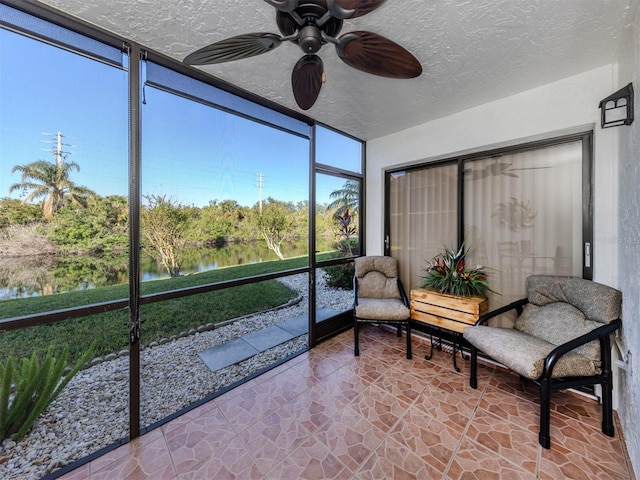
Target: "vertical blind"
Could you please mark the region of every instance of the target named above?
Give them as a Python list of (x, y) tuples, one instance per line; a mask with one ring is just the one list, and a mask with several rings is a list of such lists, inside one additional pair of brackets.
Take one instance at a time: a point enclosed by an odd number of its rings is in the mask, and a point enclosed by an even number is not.
[[(496, 155), (480, 156), (463, 161), (463, 179), (458, 179), (458, 161), (453, 158), (451, 164), (429, 165), (387, 174), (390, 254), (399, 260), (402, 281), (407, 289), (420, 286), (425, 261), (442, 252), (443, 247), (456, 247), (462, 240), (469, 251), (468, 263), (487, 267), (492, 289), (499, 293), (490, 295), (490, 308), (496, 308), (526, 295), (526, 277), (532, 274), (553, 274), (583, 276), (583, 139), (573, 140), (567, 142)], [(458, 238), (457, 224), (462, 216), (464, 238)], [(462, 203), (458, 205), (458, 192), (462, 188)]]
[(400, 267), (400, 278), (407, 289), (419, 286), (425, 261), (438, 253), (442, 248), (456, 245), (458, 209), (457, 205), (458, 187), (458, 169), (457, 164), (393, 173), (388, 176), (390, 200), (389, 204), (390, 246), (392, 256), (398, 259)]
[(502, 295), (493, 297), (492, 307), (505, 304), (524, 296), (525, 277), (534, 274), (547, 274), (582, 275), (582, 141), (573, 142), (506, 155), (496, 158), (487, 158), (471, 162), (465, 170), (464, 187), (464, 212), (465, 242), (472, 247), (471, 256), (472, 262), (489, 266), (491, 287)]

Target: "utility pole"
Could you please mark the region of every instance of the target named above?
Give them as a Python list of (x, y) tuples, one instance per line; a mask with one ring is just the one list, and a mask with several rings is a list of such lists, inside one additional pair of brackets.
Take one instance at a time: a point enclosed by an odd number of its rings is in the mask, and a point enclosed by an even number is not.
[[(46, 143), (53, 144), (56, 146), (49, 151), (56, 157), (56, 164), (58, 168), (61, 168), (65, 159), (72, 152), (67, 152), (63, 151), (63, 146), (70, 147), (74, 147), (74, 145), (66, 144), (62, 141), (64, 136), (59, 130), (55, 136), (55, 140), (43, 141), (41, 142)], [(43, 133), (45, 135), (54, 136), (49, 133)]]
[(55, 152), (57, 166), (60, 168), (62, 165), (62, 135), (60, 131), (58, 131), (57, 134), (57, 148)]
[(264, 178), (262, 173), (259, 173), (258, 176), (259, 197), (259, 212), (261, 216), (262, 214), (262, 200), (263, 182), (263, 178)]

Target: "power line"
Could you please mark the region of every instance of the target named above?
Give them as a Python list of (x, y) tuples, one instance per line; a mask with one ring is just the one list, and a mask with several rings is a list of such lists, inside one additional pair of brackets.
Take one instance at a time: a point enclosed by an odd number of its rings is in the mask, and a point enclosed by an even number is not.
[[(67, 137), (64, 137), (59, 130), (53, 139), (46, 141), (42, 140), (43, 143), (55, 144), (55, 148), (50, 149), (50, 152), (55, 156), (58, 167), (61, 167), (64, 160), (66, 160), (67, 156), (73, 154), (73, 152), (67, 151), (63, 151), (63, 146), (68, 147), (77, 147), (71, 144), (63, 143), (62, 139)], [(54, 134), (44, 132), (40, 132), (44, 135), (54, 137)]]

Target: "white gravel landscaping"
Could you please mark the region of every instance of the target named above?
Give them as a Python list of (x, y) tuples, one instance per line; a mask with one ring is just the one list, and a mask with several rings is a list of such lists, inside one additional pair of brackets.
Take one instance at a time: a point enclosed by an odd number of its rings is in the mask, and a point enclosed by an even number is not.
[[(35, 480), (111, 444), (128, 435), (129, 356), (120, 356), (114, 359), (98, 363), (78, 373), (60, 395), (43, 414), (30, 432), (18, 444), (8, 439), (0, 443), (0, 479)], [(141, 425), (151, 425), (169, 415), (306, 347), (307, 335), (303, 335), (258, 354), (244, 361), (212, 373), (197, 355), (199, 351), (227, 342), (308, 311), (307, 274), (285, 277), (281, 281), (300, 293), (299, 301), (282, 308), (246, 317), (212, 330), (199, 332), (145, 349), (141, 354)], [(318, 278), (317, 295), (317, 306), (342, 310), (350, 308), (354, 293), (327, 287), (323, 278)]]

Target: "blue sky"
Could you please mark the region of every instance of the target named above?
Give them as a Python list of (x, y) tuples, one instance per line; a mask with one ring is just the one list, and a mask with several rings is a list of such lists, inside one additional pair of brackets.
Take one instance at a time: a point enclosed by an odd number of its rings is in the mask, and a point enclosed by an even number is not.
[[(309, 141), (280, 131), (152, 88), (145, 88), (146, 103), (143, 107), (143, 191), (158, 194), (166, 194), (187, 204), (196, 203), (198, 198), (217, 199), (235, 199), (241, 204), (252, 205), (259, 201), (260, 194), (259, 181), (262, 173), (262, 198), (270, 196), (283, 200), (300, 201), (308, 198), (308, 167)], [(166, 111), (175, 112), (175, 116), (166, 116)]]
[(55, 135), (59, 130), (64, 136), (63, 151), (70, 152), (68, 160), (80, 164), (80, 172), (71, 177), (75, 182), (89, 187), (101, 194), (127, 194), (128, 139), (127, 134), (127, 80), (125, 72), (22, 36), (0, 29), (0, 152), (0, 197), (8, 196), (9, 185), (20, 181), (19, 174), (11, 174), (12, 167), (41, 159), (53, 161), (55, 157), (49, 152), (54, 147)]
[[(8, 196), (9, 185), (20, 181), (19, 174), (10, 174), (13, 166), (26, 164), (39, 159), (54, 161), (55, 136), (57, 132), (63, 133), (63, 151), (69, 152), (68, 160), (80, 164), (80, 172), (73, 174), (72, 180), (104, 196), (113, 194), (128, 195), (127, 75), (124, 71), (4, 30), (0, 29), (0, 185), (0, 197)], [(233, 199), (244, 205), (254, 205), (260, 198), (259, 178), (262, 173), (262, 196), (296, 202), (308, 199), (308, 141), (236, 116), (230, 115), (171, 94), (147, 87), (145, 91), (146, 104), (142, 108), (143, 167), (142, 194), (166, 195), (183, 204), (202, 206), (213, 200)], [(318, 153), (319, 161), (356, 168), (359, 144), (324, 131), (325, 147)], [(318, 192), (318, 201), (328, 201), (329, 190)], [(337, 179), (329, 188), (339, 188), (345, 180)], [(12, 197), (19, 198), (17, 191)]]

